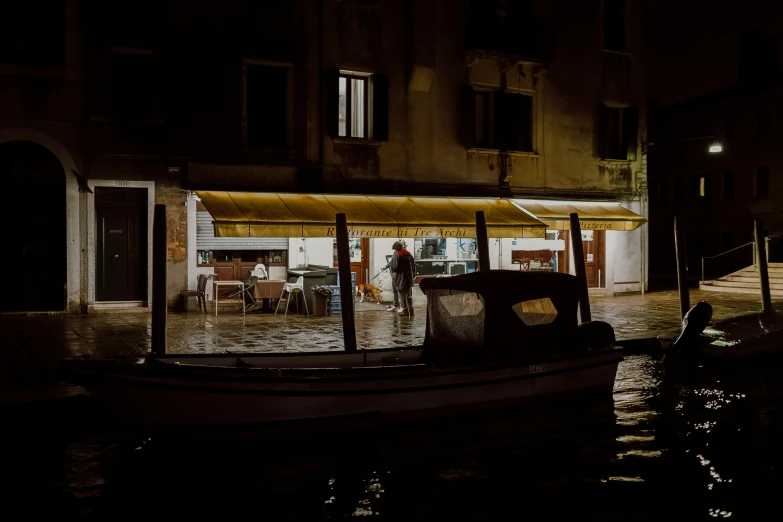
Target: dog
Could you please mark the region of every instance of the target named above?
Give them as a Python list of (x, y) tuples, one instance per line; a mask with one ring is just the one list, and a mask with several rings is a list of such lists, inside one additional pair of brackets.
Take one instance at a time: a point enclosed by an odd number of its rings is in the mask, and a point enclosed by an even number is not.
[(371, 295), (377, 303), (382, 304), (383, 302), (380, 296), (382, 291), (377, 287), (371, 284), (367, 283), (368, 284), (358, 284), (357, 287), (356, 295), (355, 297), (359, 299), (359, 302), (363, 302), (366, 295)]

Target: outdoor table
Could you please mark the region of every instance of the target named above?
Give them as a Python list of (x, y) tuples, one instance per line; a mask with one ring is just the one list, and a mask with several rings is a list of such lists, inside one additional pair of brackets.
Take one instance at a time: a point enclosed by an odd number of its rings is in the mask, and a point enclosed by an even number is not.
[(258, 280), (253, 289), (254, 297), (257, 299), (263, 299), (262, 311), (271, 311), (270, 302), (271, 299), (279, 299), (286, 281), (280, 280)]
[[(214, 281), (213, 283), (215, 287), (215, 316), (219, 315), (218, 314), (218, 303), (220, 290), (219, 287), (222, 286), (230, 286), (237, 287), (241, 290), (244, 286), (244, 282), (236, 280), (222, 280), (220, 281)], [(243, 316), (245, 313), (245, 303), (244, 296), (242, 296), (242, 310)]]

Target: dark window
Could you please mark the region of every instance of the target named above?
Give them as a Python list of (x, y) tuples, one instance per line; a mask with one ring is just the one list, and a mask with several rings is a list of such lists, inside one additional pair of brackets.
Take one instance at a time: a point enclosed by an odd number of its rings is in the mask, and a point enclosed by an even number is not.
[(469, 149), (473, 147), (515, 151), (533, 151), (532, 126), (533, 96), (499, 91), (490, 92), (473, 90), (470, 86), (465, 86), (463, 97), (463, 129), (463, 146)]
[(17, 64), (62, 67), (65, 63), (65, 0), (25, 0), (21, 1), (2, 2), (2, 28), (0, 32), (0, 62)]
[(734, 230), (725, 230), (721, 232), (721, 242), (722, 252), (730, 250), (734, 248)]
[(288, 67), (245, 64), (246, 70), (246, 117), (245, 121), (247, 144), (251, 146), (266, 148), (285, 148), (288, 143), (288, 123), (287, 119), (288, 105)]
[(757, 132), (758, 136), (765, 136), (768, 131), (768, 110), (764, 108), (760, 108), (757, 112)]
[(527, 95), (499, 91), (494, 92), (492, 112), (494, 131), (492, 148), (501, 150), (522, 151), (532, 151), (532, 111), (533, 97)]
[(757, 168), (756, 181), (756, 198), (763, 199), (769, 196), (769, 166), (760, 166)]
[(603, 23), (603, 27), (604, 49), (623, 52), (627, 51), (625, 28), (625, 0), (604, 0)]
[(723, 175), (723, 197), (724, 201), (732, 201), (734, 198), (734, 171), (725, 171)]
[(475, 127), (474, 140), (474, 146), (488, 149), (491, 145), (489, 132), (490, 112), (490, 94), (487, 92), (474, 92)]
[(150, 52), (141, 51), (137, 53), (112, 52), (111, 75), (111, 99), (112, 113), (118, 117), (133, 117), (137, 116), (146, 117), (155, 116), (157, 112), (156, 79), (155, 77), (153, 56)]
[(599, 155), (603, 159), (636, 160), (638, 139), (638, 109), (633, 107), (623, 108), (609, 107), (601, 104), (599, 108), (600, 112), (599, 119)]

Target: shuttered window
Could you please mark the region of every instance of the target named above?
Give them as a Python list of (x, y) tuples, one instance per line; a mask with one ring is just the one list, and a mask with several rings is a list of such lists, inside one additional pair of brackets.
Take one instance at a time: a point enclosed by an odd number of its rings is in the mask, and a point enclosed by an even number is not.
[(532, 152), (533, 148), (533, 97), (529, 95), (499, 91), (476, 91), (470, 85), (463, 86), (462, 101), (461, 144), (466, 148), (483, 148), (507, 151)]
[(633, 161), (637, 159), (638, 135), (638, 109), (633, 107), (621, 108), (611, 107), (601, 104), (599, 108), (599, 156), (603, 159), (629, 160)]
[(326, 104), (327, 136), (382, 141), (388, 140), (388, 113), (389, 109), (388, 76), (381, 74), (373, 74), (353, 73), (349, 71), (331, 70), (327, 73)]

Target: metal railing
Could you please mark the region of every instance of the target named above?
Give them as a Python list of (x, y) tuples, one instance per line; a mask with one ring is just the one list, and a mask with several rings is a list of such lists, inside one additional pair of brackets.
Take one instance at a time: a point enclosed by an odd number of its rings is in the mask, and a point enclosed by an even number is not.
[(703, 256), (701, 259), (701, 282), (705, 284), (705, 260), (710, 259), (715, 259), (748, 246), (751, 245), (752, 247), (753, 265), (756, 266), (756, 255), (755, 242), (749, 242), (713, 256)]

